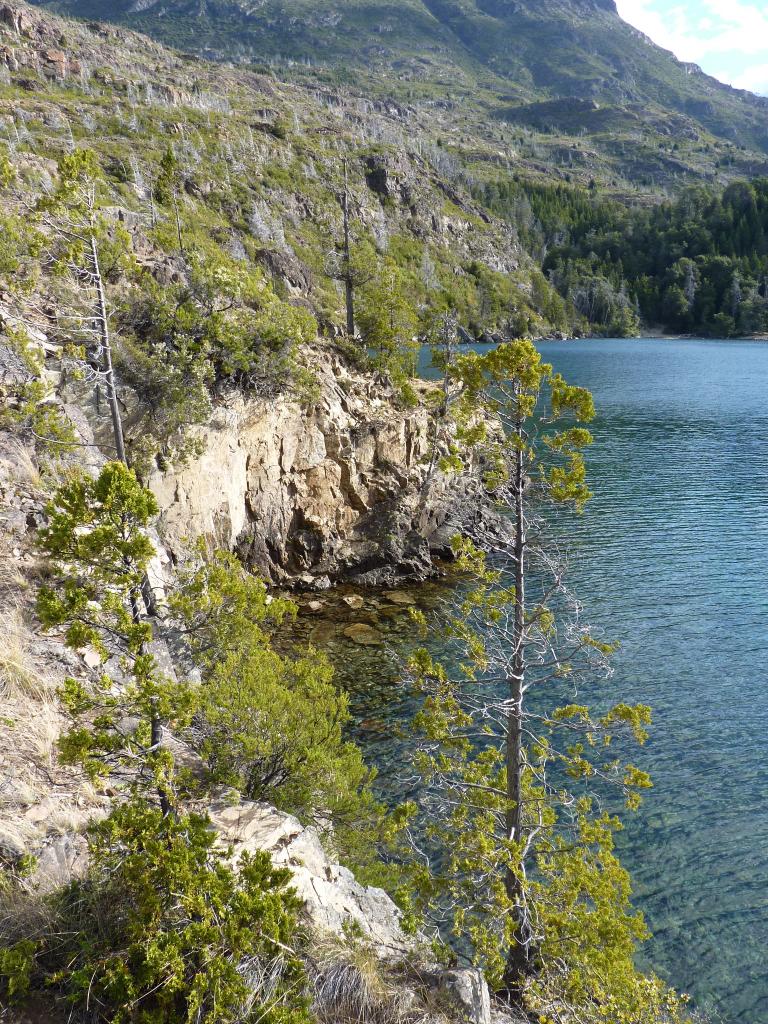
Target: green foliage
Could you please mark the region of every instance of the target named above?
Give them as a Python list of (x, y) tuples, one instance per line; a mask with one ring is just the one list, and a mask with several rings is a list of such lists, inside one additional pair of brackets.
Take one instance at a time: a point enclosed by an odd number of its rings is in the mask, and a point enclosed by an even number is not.
[(349, 860), (359, 862), (369, 859), (383, 824), (382, 813), (370, 793), (371, 774), (366, 768), (357, 747), (343, 736), (350, 719), (347, 696), (333, 685), (333, 670), (324, 655), (314, 650), (295, 658), (277, 654), (269, 642), (268, 626), (296, 612), (292, 603), (268, 596), (263, 583), (244, 573), (232, 556), (221, 553), (183, 578), (170, 605), (190, 635), (203, 680), (191, 739), (208, 766), (208, 784), (233, 786), (250, 799), (266, 800), (324, 829), (332, 829), (334, 846)]
[(77, 149), (59, 160), (57, 167), (57, 177), (56, 186), (50, 194), (40, 197), (37, 204), (38, 210), (55, 211), (65, 208), (77, 210), (85, 216), (90, 212), (87, 191), (93, 188), (95, 183), (103, 180), (103, 173), (96, 153), (90, 149)]
[(646, 773), (623, 759), (625, 744), (646, 741), (651, 709), (621, 702), (600, 710), (573, 703), (573, 694), (606, 672), (612, 646), (595, 638), (566, 589), (554, 551), (548, 550), (538, 517), (542, 501), (579, 511), (590, 497), (582, 451), (592, 440), (585, 426), (596, 415), (592, 395), (555, 374), (530, 341), (507, 342), (481, 356), (473, 352), (456, 355), (447, 363), (446, 409), (462, 430), (482, 408), (499, 418), (505, 430), (474, 433), (471, 441), (486, 457), (492, 482), (507, 499), (516, 533), (501, 559), (488, 560), (469, 540), (456, 538), (454, 548), (463, 588), (460, 608), (443, 629), (450, 656), (438, 662), (426, 649), (415, 652), (410, 664), (412, 678), (424, 694), (424, 705), (414, 721), (414, 765), (424, 789), (423, 799), (399, 812), (431, 856), (431, 870), (420, 856), (412, 867), (413, 910), (442, 923), (482, 966), (492, 987), (505, 989), (521, 1008), (549, 1024), (577, 1020), (598, 1024), (681, 1021), (683, 1003), (660, 982), (635, 969), (635, 947), (648, 936), (641, 915), (632, 908), (629, 877), (614, 853), (614, 836), (622, 823), (604, 808), (613, 790), (623, 796), (628, 809), (636, 808), (650, 781)]
[[(102, 657), (117, 656), (95, 685), (68, 678), (60, 695), (74, 722), (59, 744), (63, 762), (81, 765), (95, 781), (109, 779), (131, 797), (96, 828), (91, 845), (91, 874), (61, 895), (54, 916), (67, 941), (34, 935), (36, 958), (31, 964), (28, 946), (9, 942), (0, 962), (8, 990), (23, 996), (25, 983), (58, 985), (76, 1007), (95, 996), (105, 1021), (273, 1021), (278, 1024), (303, 1021), (300, 974), (286, 945), (292, 934), (295, 901), (282, 891), (288, 874), (272, 870), (267, 856), (243, 861), (235, 874), (225, 863), (206, 821), (184, 810), (187, 798), (204, 796), (211, 786), (228, 785), (250, 798), (265, 799), (330, 829), (337, 850), (349, 860), (366, 865), (384, 828), (383, 815), (370, 794), (370, 777), (355, 746), (343, 738), (349, 716), (346, 697), (334, 690), (330, 665), (314, 651), (293, 659), (279, 656), (271, 647), (270, 629), (296, 611), (290, 601), (270, 596), (263, 582), (246, 573), (233, 556), (222, 552), (180, 568), (177, 586), (168, 595), (163, 637), (186, 650), (200, 670), (200, 682), (181, 681), (159, 663), (151, 646), (156, 623), (142, 611), (146, 570), (154, 549), (147, 532), (158, 506), (123, 463), (109, 463), (96, 479), (77, 476), (58, 490), (47, 510), (49, 524), (40, 531), (40, 550), (48, 557), (50, 582), (39, 591), (38, 611), (45, 628), (61, 628), (70, 647), (92, 646)], [(209, 769), (204, 779), (181, 770), (162, 740), (168, 727), (195, 745)]]
[(74, 433), (71, 425), (62, 414), (60, 406), (54, 401), (53, 388), (43, 377), (43, 359), (39, 349), (31, 342), (25, 329), (6, 329), (0, 340), (13, 353), (19, 357), (22, 369), (20, 378), (0, 388), (3, 403), (0, 409), (0, 427), (24, 434), (31, 431), (43, 451), (59, 455), (67, 451), (69, 442), (74, 441)]
[(514, 222), (527, 248), (541, 256), (543, 268), (562, 296), (602, 333), (625, 336), (639, 333), (639, 315), (649, 322), (662, 324), (669, 330), (726, 337), (768, 331), (768, 180), (759, 178), (751, 182), (734, 182), (718, 194), (699, 188), (688, 189), (677, 199), (652, 208), (632, 208), (564, 186), (535, 185), (521, 180), (491, 183), (476, 192), (491, 209)]
[(211, 365), (205, 360), (196, 356), (183, 346), (176, 351), (174, 358), (169, 359), (163, 345), (152, 342), (140, 342), (126, 329), (115, 363), (121, 382), (131, 388), (141, 401), (144, 414), (139, 429), (132, 429), (129, 438), (131, 464), (143, 478), (154, 464), (163, 470), (173, 466), (180, 469), (190, 459), (203, 453), (205, 444), (190, 428), (206, 422), (212, 413), (210, 386)]
[(6, 189), (13, 183), (16, 177), (16, 172), (10, 160), (4, 151), (0, 151), (0, 189)]
[(391, 375), (394, 382), (402, 387), (414, 376), (419, 343), (414, 338), (417, 327), (416, 313), (407, 297), (402, 273), (392, 261), (384, 260), (360, 290), (356, 319), (365, 345), (373, 351), (376, 364)]
[(175, 201), (178, 191), (181, 186), (181, 175), (178, 161), (173, 150), (170, 146), (161, 157), (159, 170), (154, 183), (154, 195), (158, 202), (165, 204), (170, 204)]
[(0, 193), (4, 196), (3, 208), (0, 214), (0, 278), (5, 289), (13, 295), (23, 296), (31, 291), (40, 273), (40, 259), (43, 238), (30, 222), (30, 218), (23, 213), (14, 212), (8, 200), (19, 180), (16, 169), (6, 154), (0, 151)]
[(128, 652), (137, 655), (150, 637), (147, 624), (135, 621), (128, 602), (139, 589), (155, 549), (145, 530), (159, 510), (154, 497), (138, 483), (134, 473), (120, 462), (107, 463), (96, 480), (81, 474), (58, 490), (46, 509), (48, 523), (38, 534), (39, 549), (47, 557), (54, 582), (41, 588), (38, 600), (38, 613), (45, 628), (65, 626), (65, 640), (74, 649), (91, 645), (105, 657), (109, 654), (108, 639), (112, 635), (122, 639)]
[(17, 1002), (28, 994), (30, 990), (32, 973), (34, 969), (37, 943), (29, 939), (23, 939), (5, 947), (0, 947), (0, 989), (10, 1002)]
[(91, 149), (77, 149), (58, 160), (55, 188), (51, 191), (43, 191), (36, 201), (34, 222), (48, 238), (53, 234), (54, 243), (46, 243), (45, 268), (56, 277), (69, 279), (72, 286), (71, 293), (64, 298), (67, 305), (71, 305), (64, 318), (69, 326), (67, 341), (72, 341), (74, 336), (83, 340), (87, 346), (94, 347), (92, 322), (98, 312), (97, 277), (103, 282), (133, 271), (130, 233), (103, 213), (102, 208), (111, 199), (97, 154)]
[(138, 800), (122, 804), (91, 831), (89, 874), (46, 899), (48, 924), (0, 951), (0, 984), (13, 1002), (30, 991), (53, 988), (77, 1010), (86, 1007), (93, 1021), (116, 1024), (138, 1021), (155, 1024), (248, 1024), (301, 1024), (309, 1020), (303, 997), (303, 975), (298, 955), (288, 944), (296, 942), (297, 899), (288, 888), (290, 872), (272, 867), (268, 854), (244, 855), (235, 869), (228, 863), (226, 852), (218, 849), (208, 820), (195, 814), (168, 816)]
[[(49, 524), (40, 531), (39, 549), (48, 557), (51, 582), (40, 589), (37, 609), (45, 628), (63, 628), (66, 641), (73, 648), (93, 647), (104, 659), (117, 655), (121, 676), (104, 673), (95, 687), (69, 678), (60, 694), (74, 724), (59, 744), (64, 762), (82, 765), (94, 780), (121, 779), (149, 799), (159, 794), (161, 804), (177, 806), (192, 787), (198, 794), (222, 784), (236, 788), (250, 799), (266, 799), (302, 817), (334, 828), (336, 844), (353, 860), (368, 857), (383, 818), (370, 793), (370, 777), (357, 748), (342, 735), (349, 718), (347, 698), (333, 686), (330, 664), (315, 651), (293, 658), (276, 654), (271, 642), (271, 629), (296, 611), (292, 602), (269, 595), (263, 582), (247, 573), (233, 556), (222, 551), (180, 567), (177, 584), (167, 596), (170, 619), (162, 626), (165, 639), (185, 644), (203, 676), (200, 685), (179, 679), (159, 662), (151, 645), (157, 625), (142, 610), (147, 566), (155, 551), (146, 531), (158, 509), (154, 498), (122, 463), (109, 463), (95, 480), (81, 475), (60, 488), (47, 509)], [(168, 750), (159, 744), (164, 728), (187, 734), (209, 767), (207, 778), (194, 780), (178, 770)]]
[[(488, 468), (485, 479), (490, 488), (501, 486), (509, 479), (510, 456), (521, 449), (526, 461), (527, 470), (535, 480), (542, 498), (581, 509), (590, 496), (585, 479), (585, 469), (582, 451), (593, 440), (587, 429), (569, 427), (542, 435), (543, 444), (548, 452), (548, 462), (542, 461), (536, 451), (515, 433), (539, 408), (544, 424), (570, 416), (581, 422), (588, 422), (595, 416), (592, 396), (584, 389), (569, 385), (546, 364), (532, 342), (523, 339), (505, 343), (481, 355), (472, 351), (454, 356), (446, 370), (457, 391), (450, 402), (450, 418), (458, 427), (457, 439), (465, 449), (470, 446), (482, 449)], [(476, 416), (480, 408), (500, 420), (507, 429), (503, 432), (490, 433)], [(549, 410), (543, 408), (547, 391)]]
[[(206, 411), (205, 388), (214, 389), (231, 383), (262, 392), (286, 387), (297, 374), (297, 351), (316, 337), (318, 325), (309, 311), (280, 300), (258, 270), (225, 254), (219, 247), (202, 244), (190, 233), (184, 254), (189, 270), (186, 283), (163, 288), (147, 275), (140, 293), (124, 305), (119, 318), (122, 333), (130, 340), (131, 352), (125, 360), (131, 383), (148, 402), (155, 418), (166, 417), (165, 435), (169, 436), (168, 425), (174, 424), (170, 436), (176, 436), (184, 420), (184, 390), (191, 389), (193, 415), (187, 416), (187, 423), (199, 421)], [(166, 363), (165, 379), (146, 379), (141, 370), (145, 363)]]
[[(39, 531), (39, 550), (48, 558), (51, 583), (39, 589), (37, 612), (45, 629), (63, 627), (66, 643), (75, 650), (90, 646), (106, 661), (112, 655), (119, 659), (122, 681), (105, 672), (94, 689), (73, 678), (67, 679), (61, 691), (62, 702), (73, 718), (73, 726), (60, 740), (61, 761), (82, 766), (94, 781), (116, 776), (146, 795), (155, 791), (167, 811), (172, 800), (175, 783), (173, 759), (159, 744), (164, 726), (180, 727), (190, 720), (197, 702), (194, 687), (181, 683), (162, 669), (146, 645), (153, 639), (153, 627), (140, 611), (141, 592), (154, 547), (145, 530), (158, 511), (154, 496), (139, 485), (133, 472), (121, 462), (108, 463), (96, 479), (78, 475), (58, 490), (47, 508), (48, 525)], [(129, 718), (136, 724), (125, 728)]]

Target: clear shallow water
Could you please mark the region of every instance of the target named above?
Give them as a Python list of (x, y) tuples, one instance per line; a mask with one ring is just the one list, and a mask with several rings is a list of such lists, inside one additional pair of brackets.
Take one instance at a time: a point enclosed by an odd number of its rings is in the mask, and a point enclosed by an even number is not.
[[(728, 1024), (768, 1024), (768, 344), (712, 341), (602, 340), (540, 345), (545, 357), (569, 380), (592, 389), (599, 411), (588, 461), (594, 496), (582, 518), (566, 516), (554, 525), (570, 552), (572, 588), (584, 604), (590, 621), (606, 636), (621, 642), (611, 687), (618, 698), (651, 704), (655, 720), (651, 741), (635, 760), (652, 772), (656, 786), (620, 838), (623, 860), (634, 876), (636, 898), (655, 935), (643, 954), (648, 964)], [(324, 640), (335, 656), (340, 678), (350, 688), (358, 723), (357, 736), (380, 771), (383, 785), (395, 785), (405, 754), (398, 727), (410, 718), (415, 703), (397, 685), (396, 655), (413, 643), (409, 621), (386, 603), (366, 598), (366, 608), (351, 617), (381, 627), (388, 646), (363, 650), (343, 639), (344, 618)], [(411, 592), (425, 610), (450, 597), (450, 589), (429, 586)]]
[(599, 413), (588, 463), (595, 496), (584, 516), (561, 527), (571, 549), (571, 581), (593, 621), (621, 643), (613, 682), (617, 692), (654, 707), (655, 726), (643, 759), (653, 774), (655, 787), (622, 838), (625, 861), (634, 876), (636, 897), (655, 935), (645, 952), (650, 963), (703, 1006), (717, 1008), (727, 1022), (768, 1023), (768, 564), (768, 343), (640, 340), (541, 344), (542, 352), (566, 378), (593, 390)]

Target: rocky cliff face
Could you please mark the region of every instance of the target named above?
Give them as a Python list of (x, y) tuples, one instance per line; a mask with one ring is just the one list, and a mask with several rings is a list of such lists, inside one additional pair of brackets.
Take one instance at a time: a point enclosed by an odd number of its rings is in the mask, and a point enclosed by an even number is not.
[(431, 415), (423, 406), (403, 409), (386, 380), (357, 373), (327, 348), (313, 352), (320, 397), (306, 409), (288, 396), (274, 400), (252, 399), (238, 393), (218, 406), (210, 423), (199, 430), (206, 450), (181, 471), (154, 474), (148, 482), (163, 509), (159, 529), (171, 553), (178, 557), (191, 540), (202, 537), (216, 545), (237, 550), (248, 565), (274, 582), (322, 588), (339, 579), (354, 579), (365, 586), (426, 577), (432, 572), (432, 555), (445, 550), (452, 529), (473, 509), (476, 515), (483, 489), (477, 464), (460, 476), (429, 471), (431, 444)]

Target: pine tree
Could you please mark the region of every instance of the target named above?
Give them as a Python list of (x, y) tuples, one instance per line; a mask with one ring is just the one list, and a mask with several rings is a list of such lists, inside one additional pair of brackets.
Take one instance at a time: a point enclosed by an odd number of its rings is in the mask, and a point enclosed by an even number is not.
[(420, 810), (412, 804), (402, 811), (420, 845), (415, 874), (421, 909), (470, 947), (494, 987), (518, 1005), (547, 1021), (644, 1022), (676, 1019), (679, 1002), (660, 982), (637, 973), (632, 958), (636, 944), (647, 935), (642, 919), (631, 907), (629, 879), (614, 853), (614, 835), (621, 822), (602, 807), (605, 794), (614, 788), (635, 808), (649, 776), (610, 751), (625, 736), (643, 743), (651, 710), (621, 702), (594, 712), (579, 696), (584, 685), (607, 674), (611, 646), (595, 638), (567, 589), (557, 549), (547, 544), (544, 511), (580, 510), (589, 498), (583, 451), (592, 438), (583, 424), (595, 415), (591, 396), (554, 373), (530, 342), (516, 341), (481, 356), (473, 353), (456, 357), (450, 372), (466, 419), (480, 406), (497, 416), (504, 431), (489, 431), (477, 442), (489, 468), (489, 482), (508, 506), (514, 536), (486, 559), (470, 539), (453, 542), (464, 587), (460, 612), (447, 623), (450, 659), (435, 659), (425, 647), (410, 662), (414, 681), (427, 695), (414, 725), (419, 747), (414, 762), (425, 788)]

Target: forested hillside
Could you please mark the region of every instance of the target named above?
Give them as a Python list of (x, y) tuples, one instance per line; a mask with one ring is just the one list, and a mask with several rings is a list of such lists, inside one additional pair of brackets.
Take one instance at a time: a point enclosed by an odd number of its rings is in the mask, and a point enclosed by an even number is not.
[(690, 188), (675, 201), (647, 208), (629, 207), (565, 187), (536, 186), (520, 181), (501, 181), (478, 189), (476, 193), (490, 209), (514, 223), (524, 248), (537, 256), (550, 283), (591, 322), (614, 332), (623, 325), (628, 332), (636, 331), (642, 322), (674, 332), (699, 333), (719, 338), (768, 332), (768, 178), (736, 183), (719, 192)]

